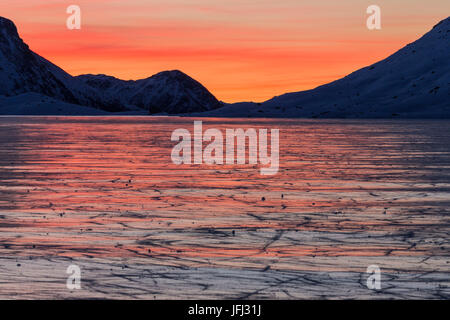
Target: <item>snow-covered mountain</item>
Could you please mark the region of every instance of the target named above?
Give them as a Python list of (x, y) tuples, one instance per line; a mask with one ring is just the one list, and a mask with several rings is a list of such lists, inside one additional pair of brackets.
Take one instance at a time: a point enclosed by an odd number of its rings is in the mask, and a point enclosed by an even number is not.
[(78, 102), (74, 95), (65, 85), (64, 80), (69, 77), (64, 71), (51, 68), (51, 64), (47, 61), (30, 51), (27, 45), (20, 39), (15, 26), (12, 21), (0, 17), (0, 94), (6, 96), (12, 96), (27, 92), (33, 92), (40, 93), (74, 103)]
[[(224, 106), (205, 87), (180, 71), (169, 71), (160, 73), (147, 79), (135, 81), (125, 81), (103, 75), (97, 76), (89, 75), (74, 77), (55, 65), (30, 50), (18, 35), (17, 29), (13, 22), (0, 16), (0, 103), (0, 113), (14, 113), (14, 101), (20, 101), (22, 107), (25, 102), (24, 98), (30, 98), (29, 104), (35, 104), (42, 99), (37, 95), (43, 95), (65, 103), (61, 106), (72, 106), (68, 109), (73, 113), (73, 105), (79, 105), (114, 112), (139, 110), (152, 113), (165, 113), (198, 112), (210, 110)], [(53, 108), (43, 108), (42, 112), (47, 114)], [(8, 99), (6, 98), (21, 95), (20, 99)], [(35, 113), (40, 112), (35, 108), (27, 108)], [(85, 108), (80, 110), (89, 111), (93, 109)]]
[(164, 112), (170, 114), (189, 112), (198, 112), (212, 110), (223, 106), (205, 87), (195, 80), (178, 70), (161, 72), (149, 78), (135, 81), (125, 81), (110, 76), (102, 75), (86, 75), (78, 76), (77, 79), (90, 86), (95, 89), (101, 95), (103, 100), (113, 104), (119, 104), (131, 108), (135, 107), (147, 110), (152, 114)]
[[(74, 77), (50, 62), (31, 51), (20, 38), (13, 22), (0, 16), (0, 114), (65, 114), (98, 114), (93, 108), (107, 111), (137, 113), (160, 113), (223, 117), (277, 117), (376, 118), (397, 117), (450, 118), (450, 18), (443, 20), (420, 39), (410, 44), (384, 60), (357, 71), (341, 79), (308, 91), (284, 94), (260, 104), (250, 103), (242, 103), (226, 105), (220, 102), (201, 84), (180, 71), (165, 71), (146, 79), (134, 81), (126, 81), (103, 75), (85, 75)], [(88, 107), (76, 111), (76, 105)]]
[(247, 103), (234, 104), (202, 115), (207, 116), (254, 117), (299, 117), (354, 118), (363, 117), (368, 118), (405, 117), (450, 118), (450, 17), (436, 25), (433, 29), (418, 40), (410, 44), (384, 60), (357, 71), (337, 81), (324, 85), (312, 90), (281, 95), (261, 104)]

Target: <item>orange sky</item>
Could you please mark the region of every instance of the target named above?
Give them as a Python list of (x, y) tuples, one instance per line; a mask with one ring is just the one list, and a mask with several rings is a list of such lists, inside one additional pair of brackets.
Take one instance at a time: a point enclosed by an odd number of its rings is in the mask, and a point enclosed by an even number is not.
[[(305, 90), (329, 82), (386, 57), (431, 29), (434, 24), (450, 15), (450, 0), (347, 0), (343, 1), (327, 0), (305, 1), (299, 0), (72, 0), (1, 0), (0, 5), (0, 15), (14, 20), (21, 36), (31, 49), (74, 75), (86, 73), (104, 73), (124, 79), (134, 79), (145, 78), (163, 70), (179, 69), (201, 82), (219, 99), (226, 102), (247, 101), (263, 101), (285, 92)], [(382, 31), (369, 31), (366, 27), (366, 8), (373, 3), (382, 8)], [(66, 26), (66, 8), (72, 4), (80, 5), (82, 12), (82, 30), (68, 30)]]

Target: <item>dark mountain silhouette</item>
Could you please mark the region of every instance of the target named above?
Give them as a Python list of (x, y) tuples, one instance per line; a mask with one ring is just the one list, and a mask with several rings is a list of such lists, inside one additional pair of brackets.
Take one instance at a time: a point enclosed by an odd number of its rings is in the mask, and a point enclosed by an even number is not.
[[(151, 113), (167, 113), (198, 112), (210, 110), (224, 106), (204, 86), (180, 71), (166, 71), (146, 79), (135, 81), (125, 81), (102, 75), (87, 75), (74, 77), (55, 65), (30, 50), (18, 35), (17, 29), (13, 22), (0, 16), (0, 96), (4, 96), (1, 100), (0, 112), (14, 102), (19, 101), (24, 104), (35, 105), (39, 103), (42, 109), (34, 108), (32, 113), (47, 112), (49, 98), (45, 98), (50, 96), (52, 102), (61, 101), (68, 104), (86, 106), (107, 111), (145, 110)], [(16, 96), (22, 96), (14, 99), (5, 98)], [(7, 113), (14, 113), (12, 109)]]
[(233, 117), (241, 117), (366, 118), (406, 117), (429, 118), (450, 118), (450, 18), (444, 19), (420, 39), (410, 44), (384, 60), (357, 71), (341, 79), (312, 90), (281, 95), (262, 103), (242, 103), (227, 105), (220, 102), (201, 84), (180, 71), (165, 71), (146, 79), (134, 81), (126, 81), (103, 75), (85, 75), (73, 77), (55, 65), (29, 50), (28, 46), (20, 39), (15, 26), (10, 20), (0, 17), (0, 114), (102, 114), (101, 110), (106, 111), (127, 111), (155, 113), (180, 114), (200, 116)]
[(29, 47), (20, 39), (15, 26), (12, 21), (0, 17), (0, 79), (1, 83), (0, 90), (0, 94), (6, 96), (13, 96), (28, 92), (33, 92), (40, 93), (73, 103), (79, 102), (70, 89), (68, 89), (64, 83), (70, 76), (63, 71), (41, 57), (29, 50)]
[(148, 110), (152, 114), (163, 112), (170, 114), (185, 112), (191, 112), (206, 111), (217, 108), (222, 106), (211, 93), (198, 82), (180, 71), (175, 70), (173, 71), (164, 71), (146, 79), (134, 81), (125, 81), (110, 76), (102, 75), (84, 75), (76, 77), (79, 80), (95, 89), (102, 96), (102, 100), (110, 104), (129, 106), (134, 106), (139, 108)]
[(450, 17), (435, 25), (433, 29), (418, 40), (410, 44), (384, 60), (357, 71), (341, 79), (312, 90), (282, 95), (260, 104), (250, 103), (241, 103), (227, 106), (212, 112), (207, 112), (202, 116), (259, 117), (299, 117), (352, 118), (363, 117), (367, 118), (406, 117), (426, 117), (431, 118), (450, 117)]

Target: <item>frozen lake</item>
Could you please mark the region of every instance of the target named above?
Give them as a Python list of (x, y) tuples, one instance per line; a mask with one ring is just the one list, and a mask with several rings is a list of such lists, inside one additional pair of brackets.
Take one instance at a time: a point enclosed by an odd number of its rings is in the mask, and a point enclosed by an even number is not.
[[(204, 128), (280, 128), (280, 170), (276, 176), (262, 176), (255, 165), (223, 166), (193, 165), (175, 166), (171, 160), (171, 150), (176, 143), (170, 141), (172, 131), (178, 128), (192, 130), (194, 118), (115, 117), (0, 117), (0, 298), (51, 298), (199, 299), (269, 299), (450, 298), (450, 121), (428, 120), (308, 120), (202, 119)], [(377, 264), (381, 269), (381, 291), (368, 290), (366, 268)], [(78, 265), (81, 270), (81, 290), (67, 290), (68, 265)]]

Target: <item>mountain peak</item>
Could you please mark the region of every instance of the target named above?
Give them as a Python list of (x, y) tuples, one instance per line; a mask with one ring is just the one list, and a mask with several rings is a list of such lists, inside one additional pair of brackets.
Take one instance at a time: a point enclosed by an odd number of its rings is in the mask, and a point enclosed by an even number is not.
[(442, 20), (433, 27), (433, 29), (437, 28), (448, 27), (450, 26), (450, 17), (448, 17)]
[(188, 76), (185, 73), (177, 69), (173, 70), (171, 70), (163, 71), (155, 75), (160, 75), (158, 74), (164, 75), (162, 74), (166, 75), (177, 76), (181, 75)]
[(151, 113), (163, 112), (168, 113), (177, 113), (210, 110), (223, 106), (209, 91), (198, 82), (179, 70), (164, 71), (146, 79), (125, 81), (106, 75), (84, 75), (73, 77), (60, 68), (31, 51), (19, 36), (16, 26), (11, 20), (0, 17), (0, 96), (14, 96), (31, 92), (48, 96), (65, 102), (87, 106), (109, 111), (140, 110), (146, 110)]
[(19, 37), (17, 29), (14, 23), (10, 20), (6, 18), (0, 16), (0, 36), (5, 37)]
[(159, 79), (161, 78), (179, 80), (193, 80), (192, 78), (183, 72), (179, 70), (170, 70), (166, 71), (163, 71), (156, 74), (150, 77), (149, 79)]
[(166, 113), (170, 114), (211, 110), (221, 107), (222, 103), (217, 100), (201, 83), (179, 70), (170, 70), (161, 72), (145, 79), (127, 81), (104, 75), (81, 75), (76, 78), (94, 89), (101, 94), (104, 98), (112, 103), (126, 105), (145, 110), (152, 114), (157, 113)]
[(432, 29), (417, 40), (407, 45), (385, 59), (356, 71), (343, 78), (307, 91), (289, 93), (276, 97), (259, 105), (251, 104), (244, 105), (239, 104), (208, 113), (208, 116), (233, 116), (326, 118), (390, 118), (394, 117), (415, 118), (450, 118), (450, 66), (448, 62), (450, 58), (450, 16), (436, 24)]

